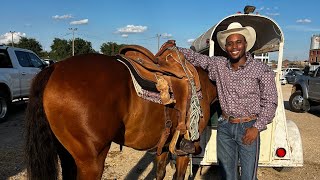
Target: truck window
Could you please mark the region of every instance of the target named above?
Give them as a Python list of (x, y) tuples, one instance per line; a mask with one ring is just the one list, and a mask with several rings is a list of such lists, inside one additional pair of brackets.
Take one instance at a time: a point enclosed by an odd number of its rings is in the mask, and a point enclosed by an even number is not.
[(34, 67), (41, 68), (43, 65), (42, 61), (34, 54), (29, 52), (19, 51), (15, 51), (15, 53), (18, 59), (19, 63), (22, 67)]
[(0, 52), (0, 68), (11, 68), (13, 67), (11, 61), (8, 56), (6, 52), (1, 52), (1, 49)]
[(33, 66), (30, 62), (29, 57), (27, 53), (22, 51), (15, 51), (15, 53), (19, 62), (19, 64), (23, 67), (33, 67)]
[(43, 64), (41, 60), (34, 54), (32, 53), (28, 53), (31, 61), (31, 64), (35, 67), (41, 68), (39, 67), (43, 66)]

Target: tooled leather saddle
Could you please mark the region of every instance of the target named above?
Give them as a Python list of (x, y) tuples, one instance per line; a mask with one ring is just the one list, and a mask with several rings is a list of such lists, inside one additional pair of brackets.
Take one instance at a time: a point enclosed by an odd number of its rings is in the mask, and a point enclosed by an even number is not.
[[(161, 101), (162, 105), (170, 105), (179, 110), (181, 116), (178, 121), (178, 125), (176, 128), (176, 132), (170, 144), (170, 149), (171, 153), (180, 155), (182, 152), (177, 151), (175, 147), (179, 135), (183, 134), (188, 138), (188, 125), (189, 120), (188, 118), (191, 94), (191, 89), (194, 88), (198, 93), (200, 90), (200, 82), (198, 74), (194, 66), (184, 58), (183, 54), (179, 52), (175, 46), (174, 41), (169, 41), (163, 45), (158, 53), (154, 55), (147, 49), (138, 45), (128, 45), (121, 48), (117, 57), (123, 63), (130, 69), (131, 74), (140, 86), (146, 90), (160, 93)], [(170, 133), (170, 127), (167, 126), (163, 133), (157, 147), (157, 154), (161, 154), (163, 146), (165, 144)], [(181, 92), (181, 88), (183, 88), (183, 93), (179, 94), (175, 92)], [(166, 125), (171, 123), (165, 122)], [(191, 85), (190, 81), (194, 81)]]

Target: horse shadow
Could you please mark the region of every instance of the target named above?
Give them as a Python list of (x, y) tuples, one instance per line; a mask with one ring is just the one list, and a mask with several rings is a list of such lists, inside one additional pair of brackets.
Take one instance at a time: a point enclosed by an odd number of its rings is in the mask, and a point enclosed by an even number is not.
[(217, 165), (206, 166), (194, 165), (193, 165), (192, 169), (193, 175), (188, 177), (188, 180), (195, 180), (199, 179), (200, 176), (201, 178), (202, 179), (207, 179), (222, 180), (221, 172), (223, 171), (221, 167)]
[[(130, 171), (126, 176), (124, 179), (128, 180), (135, 179), (140, 179), (141, 174), (145, 171), (150, 164), (153, 163), (152, 169), (149, 172), (144, 178), (145, 179), (153, 179), (156, 175), (156, 167), (155, 162), (154, 160), (156, 155), (151, 153), (146, 152), (144, 155)], [(190, 176), (190, 170), (187, 170), (185, 179), (191, 180), (195, 180), (200, 178), (201, 176), (201, 179), (211, 179), (220, 180), (222, 179), (221, 174), (222, 170), (220, 166), (216, 165), (212, 166), (206, 166), (192, 165), (192, 176)], [(168, 161), (167, 162), (167, 167), (170, 163), (171, 168), (175, 169), (174, 168), (175, 164), (174, 157), (170, 156)], [(171, 174), (166, 173), (166, 178), (170, 177)], [(174, 179), (175, 175), (176, 174), (172, 174), (172, 178)], [(189, 165), (188, 168), (190, 167)]]
[(153, 163), (153, 165), (152, 169), (145, 178), (146, 179), (152, 179), (155, 177), (156, 173), (156, 167), (154, 163), (155, 155), (155, 154), (150, 153), (146, 152), (144, 155), (130, 171), (126, 176), (125, 179), (128, 180), (135, 179), (139, 179), (141, 174), (146, 170), (149, 165), (149, 164)]

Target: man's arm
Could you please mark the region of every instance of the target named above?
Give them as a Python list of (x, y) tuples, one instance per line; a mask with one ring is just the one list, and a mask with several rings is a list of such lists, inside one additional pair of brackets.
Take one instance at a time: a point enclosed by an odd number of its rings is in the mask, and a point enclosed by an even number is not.
[(193, 65), (201, 68), (208, 71), (210, 79), (215, 79), (214, 76), (214, 71), (217, 66), (216, 65), (217, 62), (219, 57), (210, 57), (206, 55), (201, 54), (196, 52), (191, 49), (181, 48), (182, 47), (177, 47), (180, 52), (184, 54), (185, 58)]
[(275, 76), (271, 69), (268, 69), (262, 77), (262, 78), (260, 82), (260, 94), (261, 98), (260, 102), (261, 110), (257, 119), (255, 123), (252, 127), (246, 129), (246, 132), (242, 139), (244, 144), (252, 144), (253, 141), (258, 137), (258, 133), (266, 129), (267, 129), (267, 124), (271, 123), (275, 115), (275, 112), (277, 107), (277, 103), (278, 99), (276, 86), (275, 81)]
[(278, 102), (278, 98), (276, 86), (275, 81), (275, 76), (274, 72), (270, 69), (268, 68), (267, 72), (265, 72), (261, 79), (260, 84), (260, 102), (261, 110), (256, 122), (253, 126), (257, 128), (260, 132), (266, 129), (267, 128), (267, 124), (271, 123), (275, 115), (276, 110)]

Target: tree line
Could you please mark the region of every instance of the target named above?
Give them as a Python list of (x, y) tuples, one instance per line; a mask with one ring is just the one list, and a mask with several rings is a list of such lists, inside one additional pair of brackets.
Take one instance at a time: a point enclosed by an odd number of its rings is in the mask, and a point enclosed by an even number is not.
[[(41, 58), (46, 59), (52, 59), (58, 61), (62, 60), (71, 56), (72, 56), (72, 40), (69, 40), (57, 38), (54, 39), (53, 42), (50, 47), (51, 47), (51, 51), (44, 51), (41, 44), (35, 39), (33, 38), (21, 37), (18, 43), (13, 43), (14, 47), (17, 47), (31, 50), (40, 56)], [(93, 49), (92, 46), (91, 42), (85, 40), (80, 38), (75, 38), (74, 43), (74, 55), (86, 54), (89, 53), (99, 53)], [(114, 42), (105, 42), (107, 43), (103, 43), (100, 47), (100, 52), (106, 55), (113, 55), (117, 54), (120, 48), (126, 45), (124, 44), (118, 44)], [(11, 43), (7, 43), (8, 46), (12, 45)]]

